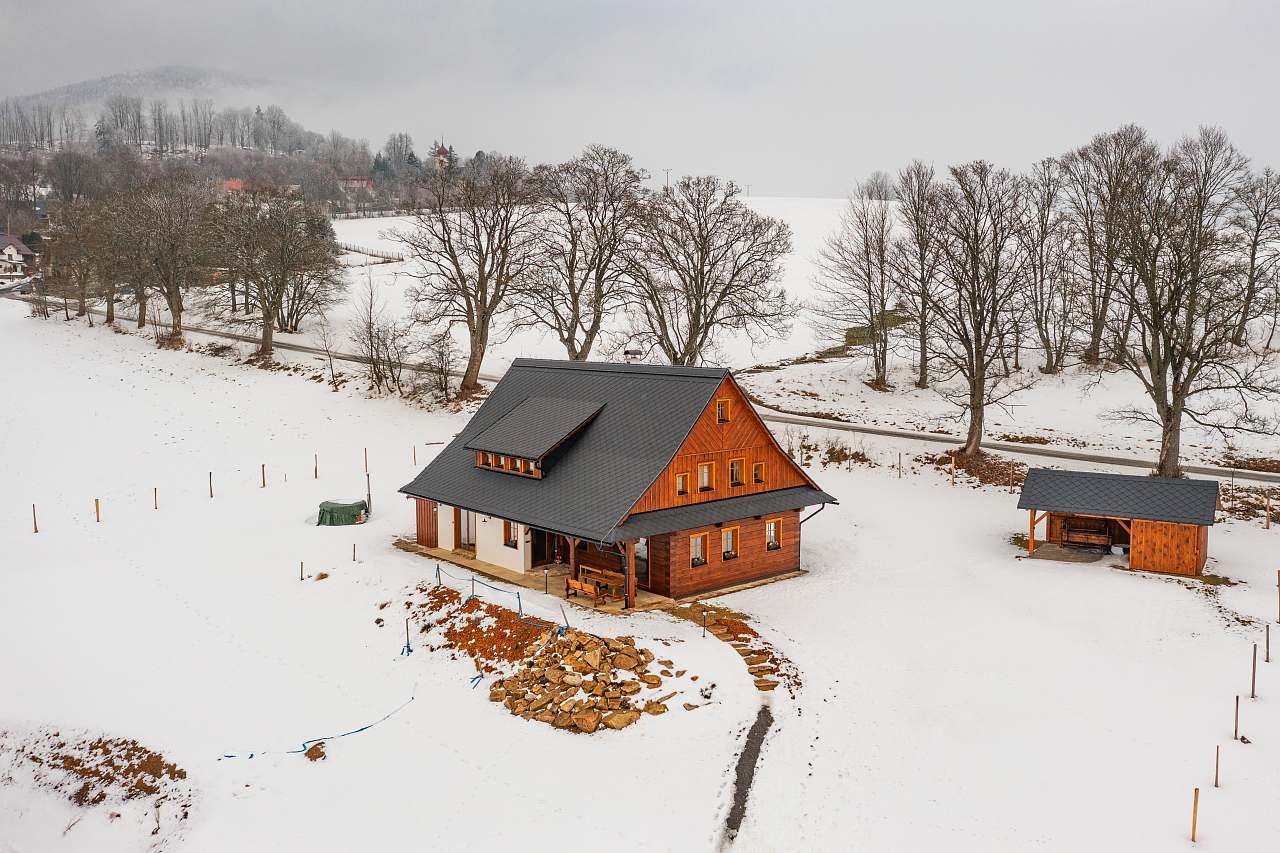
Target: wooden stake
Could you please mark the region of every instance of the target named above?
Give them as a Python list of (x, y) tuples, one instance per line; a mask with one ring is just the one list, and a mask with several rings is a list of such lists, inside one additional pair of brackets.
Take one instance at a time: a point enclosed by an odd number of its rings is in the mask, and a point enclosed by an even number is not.
[(36, 509), (36, 506), (33, 502), (32, 507), (33, 533), (38, 534), (39, 532)]
[(94, 498), (95, 510), (95, 522), (101, 522), (100, 513), (100, 502), (98, 498)]
[(1270, 645), (1269, 639), (1270, 631), (1270, 624), (1265, 622), (1264, 629), (1264, 650), (1265, 648), (1264, 662), (1269, 663), (1270, 661), (1270, 655), (1269, 651)]
[(153, 486), (153, 510), (158, 510), (158, 488)]
[(303, 568), (304, 564), (301, 560), (299, 565), (300, 569), (300, 581), (304, 581)]
[(1009, 465), (1008, 492), (1013, 493), (1014, 477), (1014, 464), (1013, 460), (1010, 460)]
[(416, 445), (413, 445), (412, 449), (412, 453), (413, 463), (416, 467)]
[(209, 472), (209, 496), (211, 500), (214, 496), (212, 482), (212, 472)]
[(318, 480), (318, 453), (314, 455), (314, 461), (313, 478)]
[(368, 457), (367, 446), (364, 450), (364, 467), (366, 475), (369, 471), (368, 464)]
[(953, 486), (955, 485), (956, 464), (955, 457), (954, 453), (951, 457), (950, 476), (950, 485)]
[(352, 561), (355, 562), (356, 560), (356, 545), (357, 544), (353, 543), (352, 548)]
[(264, 488), (266, 487), (265, 469), (265, 463), (262, 463), (261, 468), (261, 487)]
[(1191, 840), (1193, 843), (1196, 841), (1198, 813), (1199, 788), (1195, 787), (1193, 795), (1193, 810), (1191, 826)]
[(1257, 660), (1257, 655), (1258, 647), (1256, 641), (1254, 644), (1253, 642), (1251, 672), (1251, 699), (1256, 699), (1256, 682)]
[(1271, 523), (1271, 499), (1269, 495), (1265, 498), (1265, 510), (1264, 529), (1270, 529)]
[(1220, 746), (1215, 746), (1215, 762), (1214, 785), (1215, 789), (1219, 787), (1220, 754)]
[(1240, 698), (1238, 693), (1235, 698), (1235, 710), (1234, 719), (1233, 740), (1238, 741), (1239, 739), (1239, 704)]

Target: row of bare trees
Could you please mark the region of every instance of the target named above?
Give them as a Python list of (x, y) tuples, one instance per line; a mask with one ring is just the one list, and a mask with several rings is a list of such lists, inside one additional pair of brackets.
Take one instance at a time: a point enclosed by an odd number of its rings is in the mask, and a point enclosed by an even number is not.
[(489, 344), (523, 326), (541, 326), (557, 337), (571, 360), (586, 360), (607, 335), (611, 349), (633, 346), (677, 365), (696, 365), (712, 356), (721, 337), (733, 332), (767, 336), (783, 334), (795, 309), (779, 285), (782, 260), (791, 250), (791, 231), (785, 223), (753, 212), (741, 201), (739, 187), (714, 176), (687, 177), (656, 193), (642, 186), (647, 177), (623, 151), (593, 145), (568, 162), (529, 169), (521, 159), (496, 154), (470, 160), (453, 177), (440, 172), (428, 175), (410, 225), (390, 231), (412, 259), (416, 285), (410, 292), (416, 319), (432, 328), (442, 325), (464, 329), (468, 345), (461, 389), (465, 393), (478, 389), (480, 364)]
[(98, 191), (61, 203), (54, 209), (45, 247), (43, 293), (75, 303), (77, 316), (86, 316), (95, 302), (104, 304), (107, 323), (114, 323), (117, 303), (132, 305), (140, 329), (151, 319), (150, 302), (160, 300), (169, 321), (164, 343), (181, 343), (186, 312), (194, 304), (209, 318), (247, 318), (260, 330), (258, 354), (270, 357), (276, 330), (297, 331), (305, 318), (320, 315), (341, 296), (346, 286), (330, 221), (321, 209), (287, 192), (265, 191), (218, 197), (209, 179), (179, 163), (141, 168)]
[(1149, 399), (1116, 414), (1156, 424), (1163, 433), (1157, 474), (1178, 475), (1182, 424), (1187, 420), (1225, 434), (1274, 430), (1275, 424), (1259, 412), (1259, 403), (1280, 393), (1273, 366), (1280, 298), (1280, 180), (1268, 169), (1256, 173), (1221, 130), (1207, 127), (1163, 150), (1140, 128), (1132, 125), (1094, 137), (1089, 143), (1018, 175), (981, 161), (954, 166), (942, 177), (920, 161), (907, 166), (889, 186), (882, 178), (859, 188), (820, 254), (813, 324), (836, 342), (867, 349), (873, 387), (888, 387), (889, 354), (900, 347), (914, 351), (916, 385), (936, 388), (969, 416), (964, 453), (980, 450), (985, 410), (1030, 385), (1036, 373), (1021, 369), (1022, 350), (1033, 350), (1039, 373), (1054, 374), (1073, 364), (1124, 371), (1136, 378)]

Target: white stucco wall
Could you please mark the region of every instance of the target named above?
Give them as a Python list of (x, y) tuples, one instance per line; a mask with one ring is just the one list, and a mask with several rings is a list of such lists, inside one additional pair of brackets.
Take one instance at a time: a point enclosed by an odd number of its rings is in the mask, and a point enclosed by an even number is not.
[(454, 507), (440, 503), (437, 508), (438, 544), (441, 548), (450, 549), (454, 548)]
[(518, 548), (507, 547), (503, 542), (503, 519), (481, 515), (477, 517), (476, 544), (476, 558), (514, 571), (527, 572), (531, 570), (531, 547), (527, 527), (519, 524)]

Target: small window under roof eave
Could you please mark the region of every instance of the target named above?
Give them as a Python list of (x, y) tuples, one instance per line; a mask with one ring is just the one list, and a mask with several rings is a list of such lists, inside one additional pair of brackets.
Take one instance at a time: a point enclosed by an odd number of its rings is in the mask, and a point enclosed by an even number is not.
[(587, 425), (603, 408), (603, 404), (595, 401), (570, 400), (551, 397), (527, 397), (493, 423), (468, 440), (464, 446), (468, 449), (524, 458), (541, 462), (551, 452), (571, 439)]

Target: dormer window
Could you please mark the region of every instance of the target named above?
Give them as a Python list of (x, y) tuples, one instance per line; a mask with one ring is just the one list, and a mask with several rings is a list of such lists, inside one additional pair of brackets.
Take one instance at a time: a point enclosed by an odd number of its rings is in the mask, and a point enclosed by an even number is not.
[(538, 461), (522, 457), (481, 451), (476, 453), (476, 466), (500, 472), (510, 473), (540, 479), (543, 475)]

